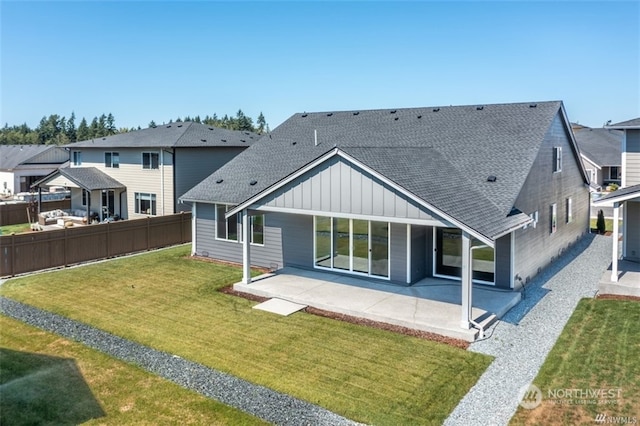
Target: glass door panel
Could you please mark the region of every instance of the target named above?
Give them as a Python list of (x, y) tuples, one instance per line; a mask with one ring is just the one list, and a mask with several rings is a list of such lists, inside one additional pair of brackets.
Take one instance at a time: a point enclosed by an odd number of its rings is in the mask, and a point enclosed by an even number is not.
[(353, 271), (367, 274), (369, 270), (369, 222), (366, 220), (359, 220), (355, 219), (352, 221), (353, 231), (352, 235), (353, 245)]
[[(458, 277), (462, 276), (462, 230), (454, 228), (438, 228), (436, 234), (436, 274)], [(494, 282), (494, 250), (490, 247), (483, 247), (473, 250), (473, 258), (472, 263), (473, 275), (473, 279)], [(472, 239), (472, 246), (479, 246), (483, 244), (478, 240)]]
[(370, 236), (371, 244), (371, 274), (379, 276), (388, 277), (389, 275), (389, 224), (385, 222), (379, 222), (373, 221), (370, 222), (371, 230)]
[(331, 264), (331, 217), (315, 216), (315, 245), (316, 243), (315, 252), (315, 265), (330, 268)]
[(350, 220), (342, 218), (333, 218), (333, 248), (334, 252), (333, 259), (333, 267), (339, 269), (351, 270), (350, 263), (351, 249), (350, 236)]

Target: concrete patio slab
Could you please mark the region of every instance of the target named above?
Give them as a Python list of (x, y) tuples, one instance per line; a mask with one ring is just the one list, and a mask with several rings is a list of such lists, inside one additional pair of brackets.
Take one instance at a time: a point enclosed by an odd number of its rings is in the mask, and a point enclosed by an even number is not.
[(633, 262), (625, 260), (620, 260), (618, 264), (618, 282), (611, 282), (611, 274), (612, 266), (609, 265), (608, 269), (604, 272), (599, 282), (598, 289), (598, 294), (605, 294), (640, 297), (640, 263)]
[[(398, 285), (379, 280), (355, 277), (326, 272), (287, 267), (276, 272), (258, 277), (250, 284), (236, 283), (233, 290), (265, 297), (283, 299), (297, 304), (310, 306), (320, 309), (438, 334), (473, 342), (480, 332), (476, 329), (464, 329), (460, 326), (461, 314), (461, 287), (459, 281), (429, 278), (409, 286)], [(474, 285), (472, 317), (485, 328), (519, 302), (521, 296), (519, 292), (505, 291), (482, 285)]]
[(303, 309), (307, 307), (307, 305), (299, 304), (288, 301), (282, 299), (274, 298), (254, 306), (253, 305), (253, 309), (263, 310), (264, 311), (284, 316), (288, 316)]

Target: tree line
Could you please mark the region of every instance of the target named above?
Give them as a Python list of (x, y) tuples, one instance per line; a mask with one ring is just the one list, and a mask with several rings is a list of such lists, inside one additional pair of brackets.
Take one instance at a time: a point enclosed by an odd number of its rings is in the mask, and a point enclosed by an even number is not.
[[(7, 122), (0, 130), (0, 144), (4, 145), (13, 144), (47, 144), (60, 145), (118, 134), (141, 129), (140, 125), (136, 128), (116, 127), (115, 118), (111, 113), (94, 117), (89, 123), (84, 117), (76, 127), (76, 113), (72, 112), (69, 118), (55, 114), (43, 117), (36, 128), (32, 129), (26, 124), (9, 126)], [(206, 115), (202, 120), (199, 115), (194, 117), (186, 116), (182, 118), (178, 117), (175, 121), (180, 122), (192, 121), (212, 126), (234, 130), (251, 131), (261, 134), (269, 131), (264, 115), (260, 113), (255, 124), (252, 118), (245, 114), (239, 109), (234, 118), (225, 114), (221, 119), (214, 112), (213, 116)], [(153, 120), (149, 123), (149, 127), (153, 127), (157, 124)], [(169, 123), (174, 121), (169, 119)]]

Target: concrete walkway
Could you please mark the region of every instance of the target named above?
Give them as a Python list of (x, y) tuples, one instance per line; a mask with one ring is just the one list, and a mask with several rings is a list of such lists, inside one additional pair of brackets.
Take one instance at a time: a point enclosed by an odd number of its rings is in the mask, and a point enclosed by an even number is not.
[(472, 344), (469, 350), (494, 356), (494, 361), (446, 420), (445, 425), (507, 425), (519, 405), (519, 391), (533, 381), (543, 363), (581, 298), (594, 296), (602, 273), (610, 262), (611, 244), (610, 237), (590, 235), (580, 242), (558, 261), (547, 269), (528, 286), (523, 301), (503, 317), (492, 329), (490, 338)]
[[(270, 298), (276, 298), (333, 312), (439, 334), (472, 342), (478, 336), (478, 329), (461, 329), (461, 287), (459, 282), (450, 280), (429, 278), (409, 286), (395, 285), (384, 281), (311, 270), (287, 267), (274, 274), (267, 274), (257, 278), (250, 284), (238, 283), (234, 285), (234, 290)], [(496, 318), (500, 317), (520, 301), (520, 293), (501, 290), (484, 285), (474, 285), (472, 314), (475, 321), (488, 327)]]

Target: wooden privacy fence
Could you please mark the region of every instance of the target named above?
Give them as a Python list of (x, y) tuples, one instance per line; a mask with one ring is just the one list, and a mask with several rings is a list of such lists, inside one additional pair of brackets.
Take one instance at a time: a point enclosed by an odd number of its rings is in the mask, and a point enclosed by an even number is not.
[[(29, 202), (20, 202), (13, 204), (0, 204), (0, 226), (28, 223), (27, 209), (29, 208)], [(58, 209), (65, 210), (70, 208), (70, 199), (63, 199), (65, 200), (43, 201), (41, 207), (41, 211), (49, 211)], [(32, 217), (31, 216), (32, 222), (37, 222), (37, 218)], [(37, 216), (37, 204), (36, 204), (35, 212), (30, 213), (35, 213)]]
[(108, 258), (187, 242), (191, 241), (191, 212), (178, 214), (74, 227), (64, 229), (0, 236), (0, 276), (4, 277), (51, 268), (62, 267), (84, 262)]

